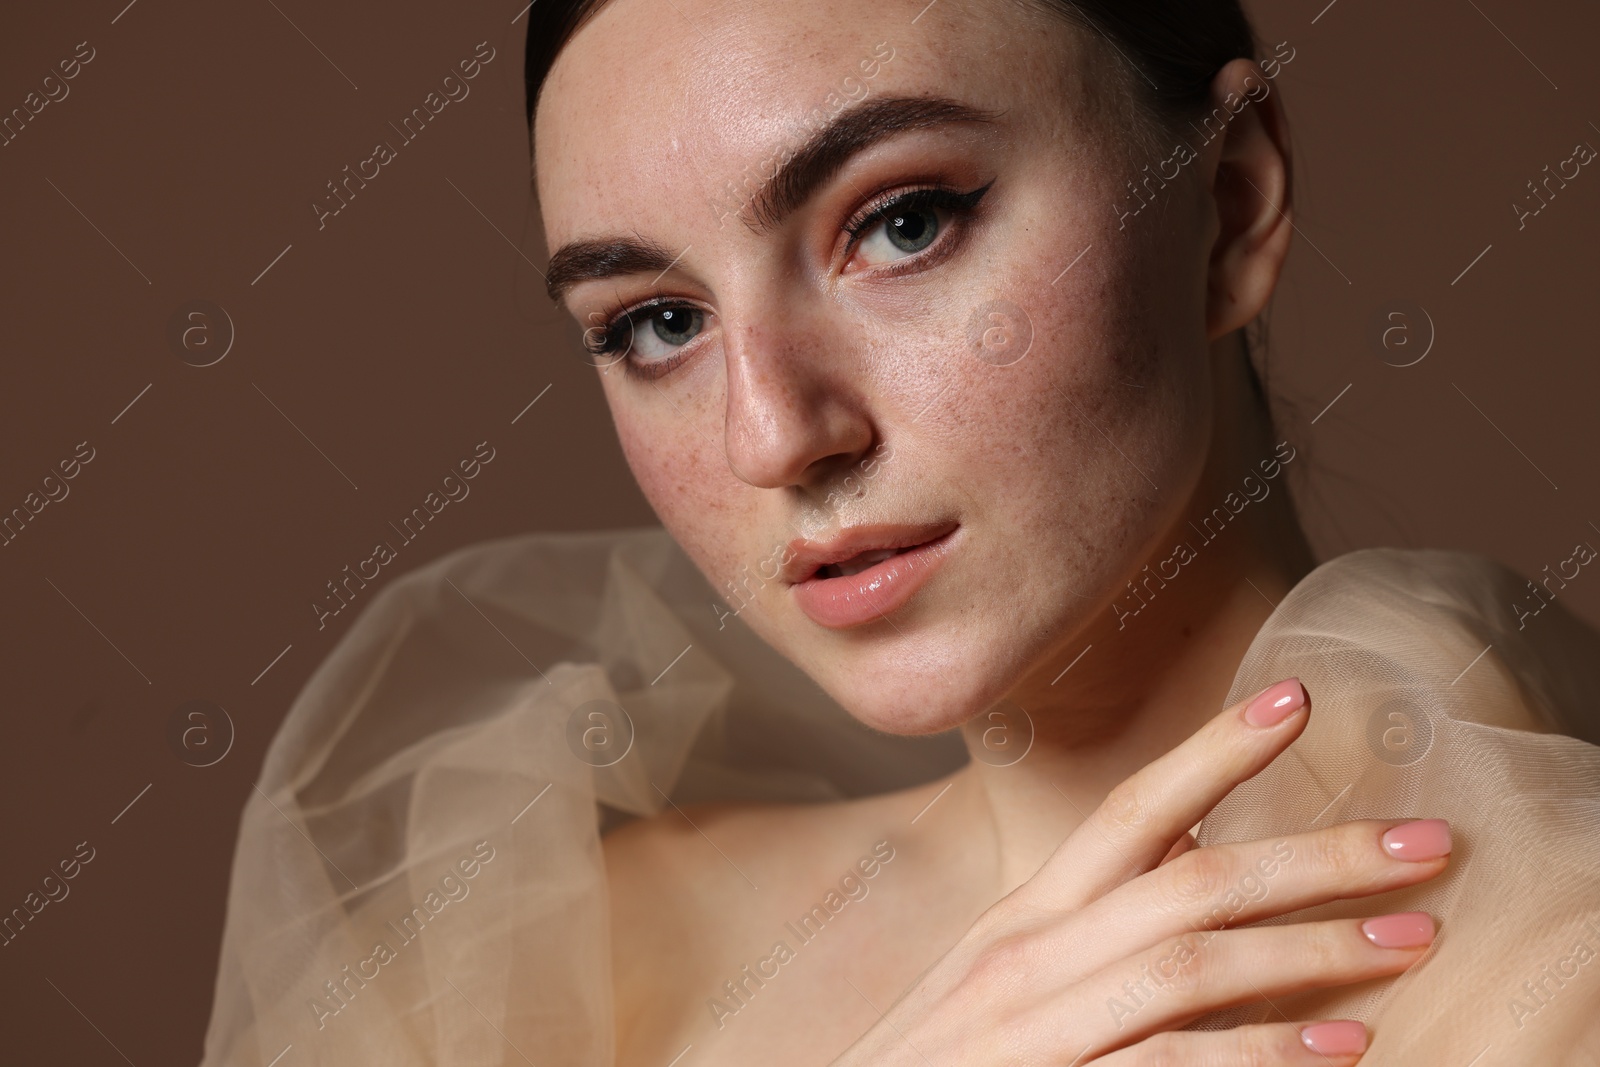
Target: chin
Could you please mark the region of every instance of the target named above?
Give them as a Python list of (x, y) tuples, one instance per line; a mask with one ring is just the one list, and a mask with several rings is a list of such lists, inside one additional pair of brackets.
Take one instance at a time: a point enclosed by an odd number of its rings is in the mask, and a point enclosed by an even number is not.
[(783, 619), (781, 635), (762, 635), (802, 669), (853, 717), (868, 727), (884, 733), (909, 736), (934, 734), (954, 729), (1002, 704), (1018, 683), (1048, 658), (1056, 644), (1046, 636), (1064, 625), (1075, 631), (1083, 621), (1038, 618), (1035, 605), (969, 598), (934, 584), (919, 598), (887, 618), (849, 632), (826, 632), (804, 617)]
[[(955, 729), (988, 712), (1013, 707), (1006, 696), (1028, 672), (1028, 665), (994, 651), (982, 657), (973, 656), (974, 639), (967, 635), (931, 635), (921, 639), (903, 639), (879, 651), (852, 658), (836, 658), (820, 672), (807, 671), (859, 722), (882, 733), (910, 736), (933, 734)], [(942, 671), (930, 665), (935, 659), (949, 665)]]
[(822, 542), (798, 540), (772, 563), (782, 575), (753, 594), (744, 617), (757, 635), (806, 673), (853, 717), (873, 730), (896, 735), (929, 735), (954, 729), (1002, 704), (1022, 680), (1047, 669), (1064, 647), (1062, 635), (1078, 633), (1090, 622), (1088, 599), (1072, 595), (1067, 576), (1074, 568), (1057, 564), (1040, 573), (1037, 554), (991, 549), (980, 529), (953, 517), (916, 525), (848, 527), (845, 533)]
[(880, 684), (863, 684), (859, 677), (839, 678), (818, 678), (819, 683), (857, 720), (871, 729), (890, 734), (909, 736), (936, 734), (958, 727), (983, 711), (988, 702), (970, 691), (953, 692), (930, 685), (927, 677), (917, 672), (895, 671), (891, 669), (878, 676)]

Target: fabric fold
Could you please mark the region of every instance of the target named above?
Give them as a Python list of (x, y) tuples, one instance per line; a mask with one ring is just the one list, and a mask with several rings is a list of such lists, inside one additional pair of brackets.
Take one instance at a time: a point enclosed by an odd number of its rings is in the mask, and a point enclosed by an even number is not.
[(1424, 960), (1397, 978), (1293, 997), (1212, 1016), (1203, 1027), (1292, 1018), (1356, 1018), (1373, 1024), (1373, 1040), (1363, 1064), (1519, 1064), (1568, 1062), (1600, 1001), (1600, 964), (1576, 963), (1600, 954), (1600, 749), (1592, 745), (1600, 717), (1600, 638), (1564, 611), (1550, 612), (1520, 628), (1510, 609), (1523, 593), (1523, 579), (1484, 559), (1455, 553), (1366, 550), (1327, 563), (1297, 585), (1262, 628), (1242, 662), (1227, 701), (1238, 702), (1285, 676), (1298, 675), (1312, 696), (1314, 711), (1302, 739), (1258, 776), (1237, 788), (1202, 824), (1199, 843), (1272, 839), (1355, 819), (1448, 818), (1456, 846), (1446, 873), (1413, 889), (1298, 911), (1270, 921), (1280, 923), (1425, 910), (1439, 921), (1439, 934)]
[[(516, 1063), (609, 1067), (614, 1057), (608, 909), (601, 833), (621, 821), (704, 800), (823, 802), (906, 787), (950, 773), (967, 760), (957, 732), (930, 738), (889, 737), (863, 727), (737, 620), (663, 529), (517, 537), (471, 546), (397, 579), (374, 597), (306, 684), (276, 734), (242, 815), (204, 1067), (257, 1067), (317, 1064), (475, 1067)], [(1201, 843), (1280, 836), (1359, 817), (1449, 817), (1460, 845), (1450, 872), (1428, 886), (1383, 898), (1387, 910), (1426, 909), (1441, 919), (1441, 935), (1427, 960), (1401, 979), (1227, 1013), (1198, 1025), (1323, 1014), (1377, 1021), (1369, 1064), (1471, 1063), (1549, 1062), (1580, 1035), (1600, 987), (1600, 792), (1600, 749), (1577, 738), (1600, 739), (1600, 641), (1559, 609), (1519, 622), (1508, 610), (1523, 584), (1504, 569), (1467, 555), (1377, 550), (1328, 562), (1298, 585), (1262, 629), (1239, 668), (1229, 702), (1292, 674), (1305, 680), (1316, 708), (1305, 738), (1256, 779), (1239, 788), (1202, 824)], [(1372, 900), (1300, 914), (1371, 914)]]

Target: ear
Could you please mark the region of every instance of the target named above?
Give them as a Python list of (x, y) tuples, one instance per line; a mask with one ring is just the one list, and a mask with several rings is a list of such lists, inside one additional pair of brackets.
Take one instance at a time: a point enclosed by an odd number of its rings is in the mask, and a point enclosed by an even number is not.
[(1211, 194), (1218, 228), (1209, 263), (1207, 322), (1208, 336), (1213, 341), (1248, 324), (1262, 312), (1275, 288), (1292, 239), (1291, 156), (1288, 128), (1276, 87), (1255, 62), (1241, 58), (1228, 63), (1213, 80), (1211, 110), (1203, 121), (1205, 131), (1224, 128)]

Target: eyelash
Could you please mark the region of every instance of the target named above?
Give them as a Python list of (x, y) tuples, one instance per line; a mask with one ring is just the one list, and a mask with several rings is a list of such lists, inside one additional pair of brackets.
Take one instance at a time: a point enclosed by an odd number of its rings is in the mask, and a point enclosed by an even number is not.
[(931, 186), (902, 191), (883, 197), (863, 210), (855, 220), (845, 226), (845, 231), (850, 234), (852, 246), (869, 229), (898, 212), (931, 208), (943, 208), (959, 218), (967, 218), (992, 185), (993, 181), (977, 189), (963, 194), (943, 187)]
[[(962, 222), (968, 221), (978, 204), (993, 185), (993, 181), (977, 189), (962, 194), (944, 187), (931, 186), (901, 191), (882, 197), (862, 210), (843, 230), (851, 237), (846, 252), (850, 251), (869, 230), (900, 212), (931, 209), (943, 209)], [(640, 313), (664, 309), (696, 310), (693, 306), (671, 298), (656, 298), (632, 306), (616, 308), (601, 314), (605, 325), (590, 328), (600, 332), (601, 341), (592, 343), (585, 337), (585, 347), (595, 359), (613, 356), (626, 344), (626, 323), (632, 319), (647, 324), (649, 317), (640, 318)], [(683, 357), (676, 356), (651, 364), (647, 370), (631, 358), (622, 357), (626, 375), (644, 380), (655, 380), (676, 367)], [(916, 260), (926, 254), (926, 250), (909, 257), (906, 261)]]

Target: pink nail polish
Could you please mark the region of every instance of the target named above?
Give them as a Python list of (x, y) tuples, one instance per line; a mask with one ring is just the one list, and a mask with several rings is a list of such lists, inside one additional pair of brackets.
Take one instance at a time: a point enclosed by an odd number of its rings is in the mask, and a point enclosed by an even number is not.
[(1244, 718), (1252, 725), (1259, 727), (1269, 727), (1279, 723), (1307, 704), (1306, 692), (1297, 678), (1289, 678), (1268, 688), (1250, 702), (1245, 711)]
[(1383, 848), (1394, 858), (1410, 861), (1422, 861), (1435, 859), (1448, 855), (1452, 849), (1452, 839), (1447, 821), (1436, 819), (1414, 821), (1394, 827), (1384, 833), (1382, 839)]
[(1306, 1027), (1299, 1033), (1303, 1042), (1310, 1051), (1324, 1056), (1361, 1054), (1366, 1050), (1368, 1042), (1366, 1028), (1360, 1021), (1334, 1021), (1314, 1024)]
[(1365, 936), (1376, 945), (1383, 948), (1420, 948), (1432, 943), (1435, 933), (1435, 925), (1430, 915), (1420, 912), (1394, 914), (1372, 918), (1364, 922), (1361, 928)]

